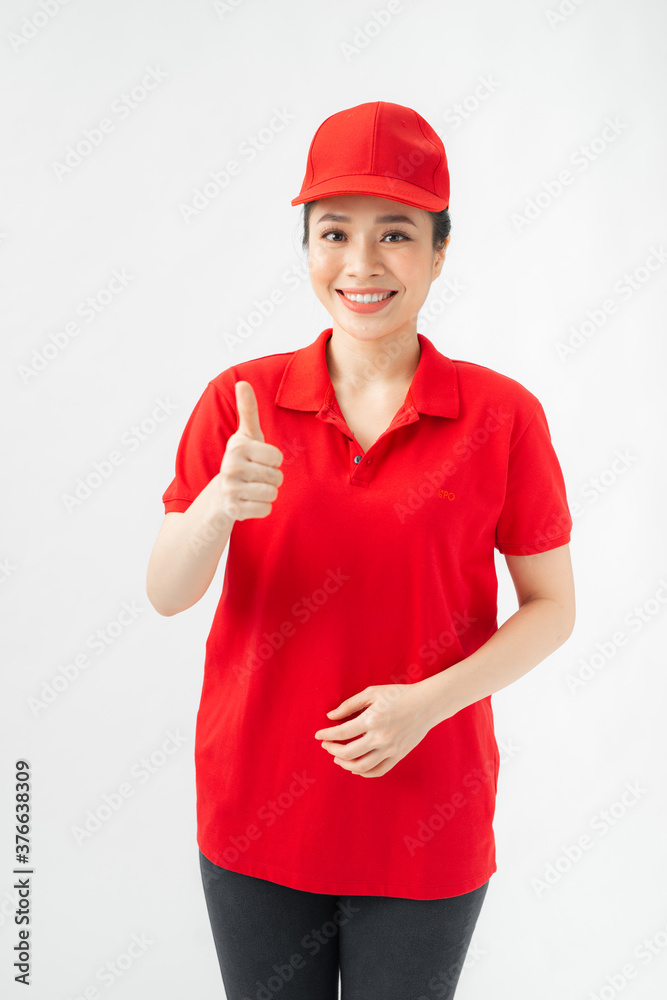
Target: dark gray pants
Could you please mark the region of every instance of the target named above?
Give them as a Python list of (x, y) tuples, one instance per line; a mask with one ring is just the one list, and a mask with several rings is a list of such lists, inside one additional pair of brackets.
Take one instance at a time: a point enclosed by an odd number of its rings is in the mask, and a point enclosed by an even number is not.
[(341, 896), (303, 891), (218, 867), (198, 850), (204, 893), (227, 1000), (338, 1000), (339, 969), (342, 1000), (452, 1000), (489, 882), (466, 894), (432, 901), (380, 896)]

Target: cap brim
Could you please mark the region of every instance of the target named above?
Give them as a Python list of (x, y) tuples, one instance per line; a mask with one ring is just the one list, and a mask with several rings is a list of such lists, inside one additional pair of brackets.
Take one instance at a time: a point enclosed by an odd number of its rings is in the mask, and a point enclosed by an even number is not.
[(331, 179), (301, 190), (298, 196), (290, 202), (294, 206), (322, 198), (354, 194), (365, 195), (393, 200), (415, 207), (437, 212), (449, 207), (449, 200), (427, 191), (402, 179), (372, 175), (352, 175)]

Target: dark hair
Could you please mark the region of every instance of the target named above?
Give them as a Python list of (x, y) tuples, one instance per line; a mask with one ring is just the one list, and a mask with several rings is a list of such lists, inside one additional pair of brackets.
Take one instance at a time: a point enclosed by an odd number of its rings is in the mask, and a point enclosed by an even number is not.
[[(448, 208), (439, 211), (427, 213), (433, 218), (433, 247), (434, 251), (443, 249), (445, 242), (451, 230), (451, 222)], [(309, 246), (309, 221), (311, 210), (315, 200), (304, 203), (302, 249), (307, 250)]]

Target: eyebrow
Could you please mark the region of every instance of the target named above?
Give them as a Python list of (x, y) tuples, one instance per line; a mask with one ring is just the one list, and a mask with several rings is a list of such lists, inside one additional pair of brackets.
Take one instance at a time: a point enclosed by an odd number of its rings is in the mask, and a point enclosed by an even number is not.
[[(406, 215), (396, 214), (380, 215), (375, 217), (374, 224), (397, 223), (406, 223), (417, 227), (413, 220)], [(317, 224), (328, 221), (352, 222), (351, 217), (339, 213), (325, 213), (317, 222)]]

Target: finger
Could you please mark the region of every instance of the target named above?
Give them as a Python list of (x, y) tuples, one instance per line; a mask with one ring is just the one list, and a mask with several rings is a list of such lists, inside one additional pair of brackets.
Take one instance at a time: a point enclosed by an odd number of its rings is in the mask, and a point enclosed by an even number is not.
[[(245, 443), (245, 455), (251, 462), (263, 467), (271, 467), (277, 472), (279, 471), (278, 467), (282, 464), (284, 456), (281, 451), (277, 447), (266, 442), (259, 442), (249, 438)], [(279, 475), (279, 481), (282, 482), (282, 472)]]
[(239, 424), (238, 431), (248, 437), (261, 442), (265, 440), (260, 426), (257, 402), (253, 389), (250, 383), (246, 381), (239, 381), (235, 383), (236, 403), (239, 416)]

